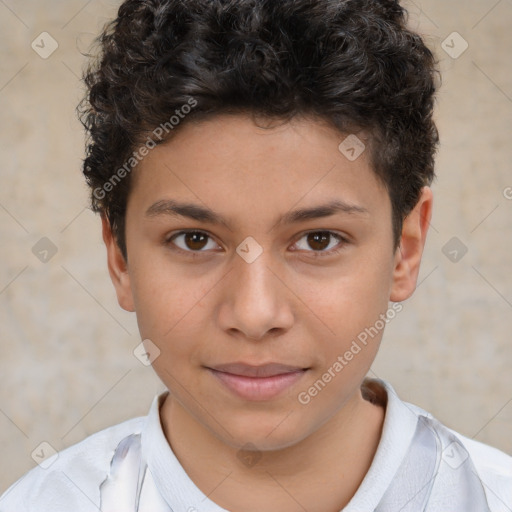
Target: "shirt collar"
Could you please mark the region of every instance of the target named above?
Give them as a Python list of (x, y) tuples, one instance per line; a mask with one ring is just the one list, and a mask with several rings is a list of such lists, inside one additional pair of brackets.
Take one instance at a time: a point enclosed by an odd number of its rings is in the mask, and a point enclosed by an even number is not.
[(228, 512), (210, 500), (194, 483), (185, 471), (172, 450), (164, 434), (160, 418), (160, 408), (169, 392), (167, 390), (154, 397), (141, 437), (142, 452), (155, 483), (160, 493), (172, 510), (206, 512)]
[[(345, 508), (343, 512), (359, 512), (363, 510), (374, 510), (390, 485), (403, 459), (412, 440), (417, 425), (419, 408), (401, 401), (394, 389), (389, 383), (380, 379), (366, 379), (375, 391), (379, 389), (387, 395), (386, 412), (380, 441), (371, 466), (356, 493)], [(164, 434), (160, 417), (160, 408), (168, 393), (167, 389), (154, 397), (141, 436), (142, 452), (156, 485), (162, 496), (173, 510), (197, 510), (197, 512), (228, 512), (209, 499), (192, 481), (174, 454)]]
[(406, 454), (415, 432), (418, 419), (418, 408), (401, 400), (392, 386), (387, 382), (380, 379), (365, 379), (375, 386), (379, 386), (384, 389), (387, 395), (387, 401), (385, 417), (380, 441), (370, 467), (356, 493), (342, 512), (359, 512), (363, 510), (374, 510), (378, 505), (396, 474)]

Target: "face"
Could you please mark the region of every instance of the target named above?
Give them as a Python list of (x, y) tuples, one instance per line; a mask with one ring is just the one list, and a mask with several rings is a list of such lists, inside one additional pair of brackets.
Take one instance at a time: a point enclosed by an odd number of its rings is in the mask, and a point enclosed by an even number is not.
[[(171, 141), (150, 151), (134, 172), (126, 218), (127, 265), (124, 269), (115, 244), (109, 243), (109, 266), (121, 306), (136, 313), (142, 339), (150, 339), (161, 351), (152, 364), (183, 414), (229, 445), (238, 447), (250, 442), (264, 450), (287, 447), (311, 435), (353, 402), (362, 381), (374, 360), (383, 332), (381, 327), (391, 300), (401, 300), (411, 293), (417, 269), (412, 267), (418, 251), (393, 251), (391, 203), (387, 192), (372, 171), (366, 151), (352, 162), (337, 148), (346, 136), (317, 121), (302, 119), (268, 129), (258, 128), (249, 117), (224, 115), (196, 124), (185, 124)], [(409, 221), (410, 233), (415, 233), (416, 246), (423, 244), (421, 222)]]

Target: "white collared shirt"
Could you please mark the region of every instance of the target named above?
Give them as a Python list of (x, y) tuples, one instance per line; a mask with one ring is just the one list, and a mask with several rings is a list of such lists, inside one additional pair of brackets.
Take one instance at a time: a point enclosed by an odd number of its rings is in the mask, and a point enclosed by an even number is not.
[[(388, 382), (378, 379), (371, 379), (384, 388), (387, 395), (386, 413), (381, 438), (371, 466), (356, 493), (343, 512), (392, 512), (412, 510), (416, 512), (512, 512), (512, 457), (494, 448), (461, 435), (442, 425), (423, 409), (401, 400)], [(173, 452), (165, 437), (161, 424), (159, 410), (168, 391), (155, 396), (147, 416), (134, 418), (100, 431), (58, 453), (45, 462), (45, 468), (38, 465), (9, 487), (0, 498), (0, 512), (98, 512), (102, 503), (100, 487), (110, 474), (113, 457), (122, 441), (139, 442), (139, 452), (133, 451), (133, 461), (143, 460), (146, 471), (138, 492), (142, 496), (139, 511), (204, 512), (228, 512), (205, 496), (189, 477)], [(470, 487), (475, 494), (467, 498)], [(136, 510), (119, 510), (115, 512), (132, 512)], [(119, 459), (125, 456), (126, 448)]]

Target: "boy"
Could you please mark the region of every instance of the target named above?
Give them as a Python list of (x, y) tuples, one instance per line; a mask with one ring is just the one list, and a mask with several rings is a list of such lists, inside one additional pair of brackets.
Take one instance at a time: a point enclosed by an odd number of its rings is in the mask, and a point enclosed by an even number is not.
[(135, 312), (151, 364), (169, 391), (156, 396), (147, 416), (112, 426), (62, 451), (48, 470), (37, 467), (8, 489), (0, 500), (0, 512), (51, 511), (174, 511), (291, 512), (512, 511), (512, 457), (448, 429), (419, 407), (400, 401), (389, 382), (365, 377), (376, 355), (385, 325), (414, 291), (431, 215), (437, 129), (432, 120), (436, 71), (433, 57), (419, 36), (405, 27), (405, 11), (393, 0), (126, 0), (101, 37), (101, 57), (85, 75), (88, 91), (81, 118), (91, 137), (83, 170), (91, 190), (92, 208), (101, 214), (109, 270), (121, 308)]

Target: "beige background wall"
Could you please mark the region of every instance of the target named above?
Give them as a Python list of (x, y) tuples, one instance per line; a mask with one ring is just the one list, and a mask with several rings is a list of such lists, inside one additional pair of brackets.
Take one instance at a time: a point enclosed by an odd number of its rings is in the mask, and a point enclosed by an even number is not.
[[(30, 455), (44, 441), (59, 450), (98, 430), (134, 416), (146, 414), (154, 394), (163, 388), (150, 368), (143, 366), (131, 353), (140, 341), (134, 316), (119, 309), (108, 275), (98, 219), (87, 207), (87, 194), (80, 170), (84, 135), (73, 111), (82, 93), (79, 77), (84, 61), (79, 51), (85, 51), (106, 20), (115, 13), (118, 2), (103, 0), (0, 0), (0, 36), (3, 48), (0, 63), (0, 376), (0, 492), (36, 464)], [(390, 380), (401, 397), (425, 408), (453, 429), (512, 454), (512, 235), (512, 127), (512, 76), (509, 57), (512, 49), (512, 0), (417, 0), (407, 3), (411, 10), (411, 25), (425, 34), (440, 58), (445, 81), (438, 102), (438, 120), (442, 141), (437, 167), (439, 178), (434, 184), (435, 208), (417, 291), (386, 329), (380, 354), (372, 367), (375, 375)], [(44, 60), (31, 47), (32, 40), (46, 31), (59, 43), (56, 52)], [(456, 30), (470, 46), (460, 57), (452, 58), (442, 48), (442, 41)], [(467, 253), (455, 264), (442, 251), (453, 236), (467, 247)], [(463, 48), (463, 41), (451, 36), (446, 43), (453, 56)], [(40, 52), (51, 49), (49, 38), (42, 47), (39, 37)], [(49, 238), (57, 251), (52, 257), (52, 247), (41, 238)]]

